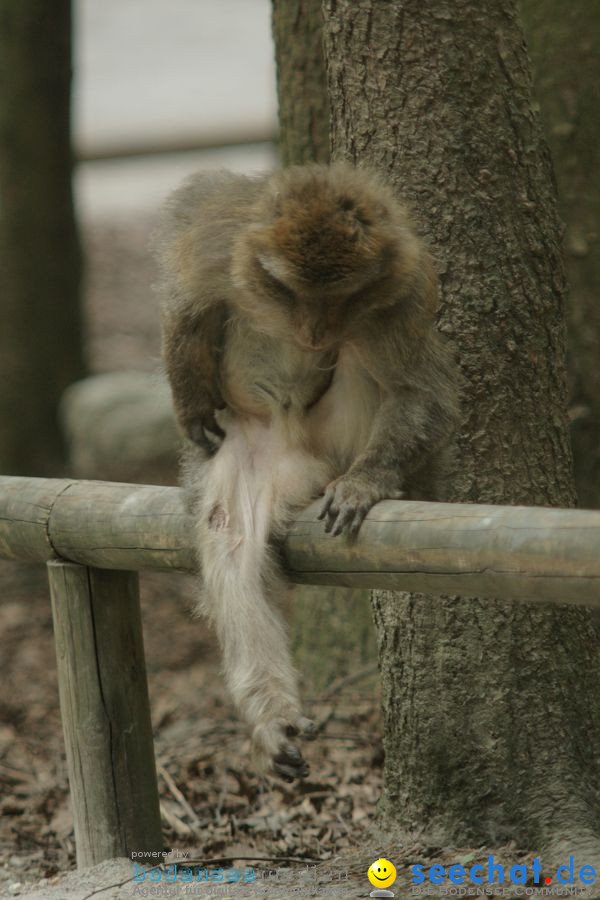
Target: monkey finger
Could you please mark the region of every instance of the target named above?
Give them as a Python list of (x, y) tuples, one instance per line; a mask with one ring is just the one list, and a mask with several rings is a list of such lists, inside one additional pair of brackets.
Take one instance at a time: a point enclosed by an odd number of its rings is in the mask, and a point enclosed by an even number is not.
[(331, 505), (327, 512), (327, 516), (325, 524), (325, 533), (331, 533), (332, 530), (337, 520), (339, 514), (339, 510), (337, 506)]
[(188, 422), (185, 429), (190, 440), (199, 445), (205, 447), (206, 438), (202, 422), (199, 418), (192, 421)]
[(210, 430), (204, 426), (204, 432), (206, 443), (209, 448), (211, 455), (217, 452), (217, 451), (223, 442), (223, 437), (214, 433)]
[(348, 533), (352, 538), (356, 537), (364, 520), (366, 516), (367, 512), (364, 508), (358, 508), (355, 512), (352, 520), (348, 526)]
[(225, 432), (222, 427), (218, 424), (214, 415), (204, 417), (203, 426), (205, 431), (208, 431), (216, 435), (219, 439), (224, 439), (225, 435)]
[(324, 497), (323, 501), (318, 514), (318, 519), (321, 520), (328, 514), (329, 510), (334, 498), (335, 494), (335, 490), (327, 487)]
[(355, 513), (355, 508), (353, 504), (349, 503), (344, 503), (340, 508), (333, 530), (333, 535), (337, 536), (341, 535), (347, 525), (353, 520)]
[[(225, 435), (215, 422), (215, 434), (208, 430), (207, 431), (206, 422), (199, 418), (186, 422), (185, 430), (190, 440), (204, 450), (210, 456), (214, 455), (221, 443)], [(221, 436), (217, 434), (217, 431), (221, 432)]]

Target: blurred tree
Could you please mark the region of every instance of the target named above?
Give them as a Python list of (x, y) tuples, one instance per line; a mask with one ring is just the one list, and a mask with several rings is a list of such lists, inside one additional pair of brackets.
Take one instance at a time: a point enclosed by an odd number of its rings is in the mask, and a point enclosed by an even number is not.
[[(440, 328), (454, 340), (464, 376), (464, 421), (459, 435), (456, 468), (449, 475), (453, 499), (466, 502), (571, 505), (574, 495), (567, 415), (563, 308), (565, 287), (560, 250), (561, 236), (549, 157), (532, 101), (529, 63), (514, 0), (440, 0), (433, 7), (418, 0), (382, 4), (374, 0), (323, 0), (324, 43), (331, 114), (333, 156), (381, 169), (410, 202), (438, 258), (442, 290)], [(600, 787), (600, 636), (588, 610), (453, 597), (435, 598), (378, 591), (373, 599), (379, 642), (386, 755), (384, 794), (380, 811), (391, 833), (417, 832), (439, 845), (508, 842), (543, 852), (545, 863), (571, 855), (600, 869), (599, 791)]]
[(324, 59), (322, 49), (321, 9), (320, 0), (272, 0), (272, 27), (275, 49), (280, 131), (280, 152), (284, 165), (329, 161), (329, 110)]
[(569, 366), (572, 383), (572, 433), (577, 491), (580, 505), (600, 507), (600, 116), (600, 4), (582, 0), (521, 0), (525, 26), (534, 66), (535, 86), (555, 165), (559, 191), (560, 212), (566, 225), (566, 264), (571, 291), (568, 305), (569, 343)]
[[(322, 42), (322, 23), (321, 0), (272, 0), (272, 23), (276, 59), (280, 133), (279, 146), (283, 165), (329, 162), (329, 107)], [(357, 670), (376, 660), (376, 648), (368, 592), (339, 588), (295, 587), (291, 595), (290, 614), (290, 638), (295, 660), (303, 676), (305, 691), (309, 693), (319, 691), (336, 678)]]
[(56, 474), (62, 458), (62, 444), (55, 411), (63, 388), (83, 374), (79, 295), (80, 273), (80, 251), (71, 190), (72, 163), (70, 140), (71, 22), (70, 0), (0, 0), (0, 471), (7, 473)]

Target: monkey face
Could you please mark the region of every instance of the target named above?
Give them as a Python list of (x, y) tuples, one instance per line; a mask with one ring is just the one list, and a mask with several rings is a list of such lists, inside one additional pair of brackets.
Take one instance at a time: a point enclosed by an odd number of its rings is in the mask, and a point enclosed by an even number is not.
[(261, 330), (278, 339), (292, 341), (303, 350), (320, 351), (334, 348), (348, 337), (357, 321), (366, 311), (365, 286), (351, 279), (329, 282), (325, 278), (322, 283), (302, 280), (282, 271), (286, 262), (273, 256), (265, 256), (256, 254), (252, 275), (244, 284), (244, 288), (240, 294), (239, 304)]
[(240, 236), (234, 249), (232, 267), (233, 282), (240, 289), (235, 301), (254, 321), (256, 325), (278, 339), (291, 340), (304, 349), (318, 351), (331, 348), (348, 338), (370, 310), (390, 301), (389, 291), (382, 290), (392, 276), (398, 247), (398, 222), (394, 220), (393, 211), (384, 209), (376, 189), (367, 180), (350, 197), (347, 183), (316, 167), (307, 169), (305, 177), (286, 182), (286, 172), (276, 191), (265, 200), (256, 215), (261, 221), (248, 227)]

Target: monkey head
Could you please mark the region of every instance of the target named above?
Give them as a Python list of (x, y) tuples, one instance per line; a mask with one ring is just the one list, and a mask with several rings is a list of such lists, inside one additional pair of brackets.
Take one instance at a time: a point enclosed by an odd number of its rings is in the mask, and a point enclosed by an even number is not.
[(331, 167), (317, 166), (291, 167), (273, 176), (253, 211), (253, 222), (240, 233), (233, 250), (232, 275), (237, 291), (235, 303), (254, 320), (255, 326), (277, 338), (292, 341), (304, 349), (317, 351), (332, 348), (351, 337), (367, 314), (398, 302), (399, 279), (409, 279), (418, 251), (403, 208), (394, 200), (389, 187), (367, 172), (341, 163)]

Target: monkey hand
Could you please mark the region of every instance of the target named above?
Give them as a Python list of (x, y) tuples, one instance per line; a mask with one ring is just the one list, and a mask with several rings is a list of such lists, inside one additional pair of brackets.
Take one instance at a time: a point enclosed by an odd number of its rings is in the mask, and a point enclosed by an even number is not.
[(220, 446), (225, 436), (225, 432), (216, 419), (216, 409), (212, 406), (204, 408), (195, 415), (186, 415), (182, 420), (183, 430), (190, 440), (199, 446), (210, 456), (214, 455)]
[(293, 740), (298, 737), (308, 740), (313, 740), (316, 736), (316, 728), (315, 723), (301, 715), (291, 724), (279, 719), (273, 720), (265, 724), (257, 725), (253, 733), (253, 742), (255, 759), (259, 769), (273, 773), (287, 782), (304, 778), (309, 774), (309, 767)]
[(362, 473), (348, 473), (331, 482), (326, 488), (323, 503), (318, 516), (319, 519), (325, 519), (325, 531), (334, 535), (339, 535), (346, 529), (350, 536), (355, 536), (358, 532), (363, 521), (373, 505), (383, 499), (399, 499), (404, 495), (400, 490), (392, 493), (384, 488), (376, 479)]

